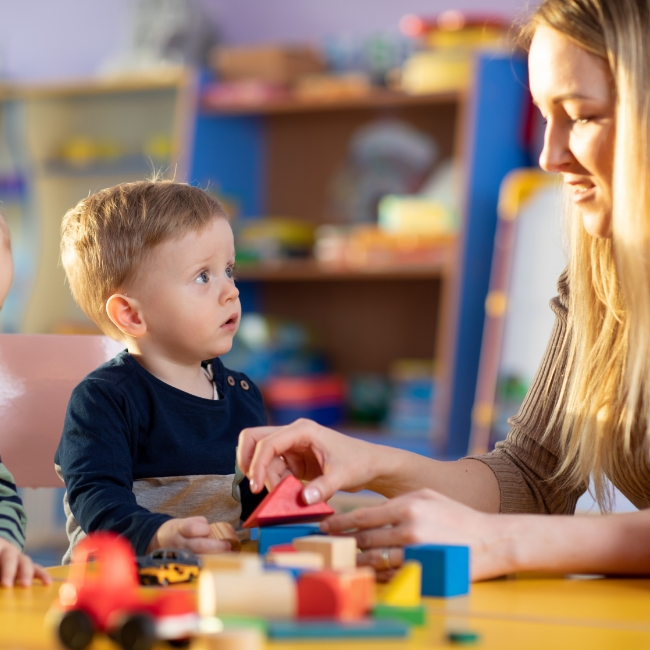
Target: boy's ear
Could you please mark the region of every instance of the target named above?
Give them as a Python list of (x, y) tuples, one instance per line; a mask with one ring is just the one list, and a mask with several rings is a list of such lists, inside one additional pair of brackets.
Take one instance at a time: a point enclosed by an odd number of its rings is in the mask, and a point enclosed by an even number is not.
[(122, 294), (114, 294), (106, 301), (106, 311), (109, 318), (118, 329), (126, 335), (137, 338), (145, 334), (147, 328), (142, 314), (137, 301), (133, 298)]

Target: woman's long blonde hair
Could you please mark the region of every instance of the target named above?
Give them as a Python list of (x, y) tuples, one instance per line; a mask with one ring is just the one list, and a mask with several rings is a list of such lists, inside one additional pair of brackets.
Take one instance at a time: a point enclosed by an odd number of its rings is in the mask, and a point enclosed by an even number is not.
[[(605, 477), (637, 474), (625, 469), (644, 461), (650, 439), (650, 261), (650, 0), (543, 0), (524, 30), (524, 38), (531, 38), (537, 25), (544, 24), (555, 29), (589, 52), (605, 60), (609, 64), (616, 95), (616, 139), (613, 170), (612, 239), (600, 239), (588, 235), (578, 214), (572, 215), (570, 233), (571, 251), (569, 270), (568, 362), (562, 383), (560, 396), (548, 430), (560, 425), (564, 457), (557, 474), (569, 489), (587, 485), (591, 475), (598, 504), (604, 510), (611, 508), (611, 496)], [(646, 487), (637, 483), (640, 498), (647, 498)]]

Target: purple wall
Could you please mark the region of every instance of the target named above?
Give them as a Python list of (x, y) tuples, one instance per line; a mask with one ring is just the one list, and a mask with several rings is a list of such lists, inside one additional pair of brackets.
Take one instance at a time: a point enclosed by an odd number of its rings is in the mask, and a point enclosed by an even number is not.
[[(48, 79), (89, 75), (117, 50), (124, 35), (131, 0), (0, 0), (0, 73), (15, 79), (25, 80)], [(229, 43), (243, 43), (318, 40), (333, 34), (365, 35), (372, 32), (395, 29), (400, 18), (407, 13), (430, 15), (452, 8), (490, 12), (498, 11), (506, 15), (515, 15), (529, 0), (201, 0), (212, 18), (219, 23), (224, 40)]]

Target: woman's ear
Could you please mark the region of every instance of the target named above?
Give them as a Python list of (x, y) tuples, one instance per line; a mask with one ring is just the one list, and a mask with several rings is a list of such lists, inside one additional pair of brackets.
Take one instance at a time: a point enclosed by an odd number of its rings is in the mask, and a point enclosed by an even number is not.
[(140, 337), (146, 333), (147, 329), (138, 301), (123, 294), (114, 294), (106, 301), (106, 311), (108, 316), (113, 323), (123, 334), (136, 338)]

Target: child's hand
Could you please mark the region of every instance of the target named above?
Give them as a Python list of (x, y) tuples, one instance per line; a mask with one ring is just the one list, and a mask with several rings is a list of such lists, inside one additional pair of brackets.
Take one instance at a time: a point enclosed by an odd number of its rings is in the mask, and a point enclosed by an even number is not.
[(158, 548), (167, 548), (186, 549), (198, 554), (210, 554), (231, 551), (231, 546), (229, 541), (210, 539), (210, 527), (205, 517), (190, 517), (169, 520), (162, 524), (153, 537), (147, 549), (147, 554)]
[(35, 577), (46, 585), (51, 584), (52, 580), (48, 573), (44, 569), (38, 565), (33, 564), (31, 558), (21, 553), (20, 549), (12, 543), (6, 540), (0, 538), (0, 586), (7, 588), (12, 587), (15, 583), (25, 587), (29, 587)]

